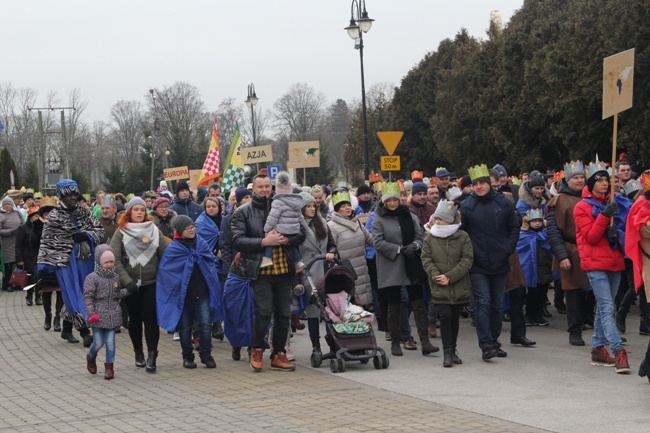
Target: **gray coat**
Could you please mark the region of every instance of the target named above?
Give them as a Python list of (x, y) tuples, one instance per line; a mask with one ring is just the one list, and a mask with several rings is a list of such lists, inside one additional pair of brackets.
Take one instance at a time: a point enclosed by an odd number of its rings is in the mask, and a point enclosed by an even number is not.
[(20, 226), (23, 222), (20, 212), (16, 210), (9, 211), (11, 212), (0, 211), (0, 245), (2, 252), (4, 263), (14, 263), (16, 260), (16, 234)]
[[(403, 246), (402, 238), (402, 234), (399, 223), (398, 218), (394, 217), (381, 216), (381, 212), (377, 212), (374, 219), (372, 227), (372, 235), (377, 253), (376, 256), (378, 284), (378, 289), (395, 286), (410, 285), (414, 282), (406, 273), (403, 254), (399, 254), (400, 247)], [(424, 234), (417, 216), (412, 213), (410, 215), (413, 221), (415, 233), (415, 237), (414, 241), (422, 245)]]
[(372, 303), (372, 293), (365, 255), (366, 255), (365, 245), (373, 245), (372, 237), (355, 216), (351, 219), (342, 215), (334, 211), (328, 224), (337, 247), (337, 249), (341, 258), (350, 260), (358, 277), (355, 283), (355, 302), (360, 305), (368, 305)]
[(284, 235), (294, 235), (300, 233), (301, 225), (304, 225), (304, 218), (302, 215), (302, 197), (298, 194), (275, 194), (271, 206), (264, 228), (265, 233), (270, 231), (275, 228), (275, 230)]

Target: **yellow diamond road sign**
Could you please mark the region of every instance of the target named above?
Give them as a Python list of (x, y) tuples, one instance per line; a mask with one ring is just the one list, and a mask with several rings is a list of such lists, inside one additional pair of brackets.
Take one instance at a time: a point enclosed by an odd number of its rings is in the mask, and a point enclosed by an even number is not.
[(392, 155), (397, 147), (400, 141), (403, 136), (403, 131), (381, 131), (376, 133), (389, 155)]

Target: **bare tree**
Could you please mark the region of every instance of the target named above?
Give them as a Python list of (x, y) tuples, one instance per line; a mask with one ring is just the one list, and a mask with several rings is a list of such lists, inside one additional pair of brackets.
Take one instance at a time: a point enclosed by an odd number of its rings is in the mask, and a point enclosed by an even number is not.
[[(144, 138), (144, 132), (143, 127), (144, 117), (141, 103), (136, 101), (118, 101), (111, 109), (110, 118), (111, 122), (110, 129), (110, 140), (112, 145), (113, 155), (116, 159), (123, 166), (129, 165), (138, 160), (140, 145)], [(96, 129), (101, 126), (97, 124), (94, 130), (95, 138), (99, 132), (104, 133), (105, 131)]]
[(275, 125), (281, 133), (287, 136), (289, 140), (304, 141), (318, 138), (320, 130), (323, 113), (323, 108), (326, 102), (325, 96), (306, 83), (296, 83), (290, 87), (289, 91), (274, 104), (274, 115)]
[(236, 125), (239, 124), (241, 134), (241, 126), (243, 118), (243, 112), (242, 103), (238, 102), (235, 98), (226, 98), (220, 103), (216, 112), (210, 117), (217, 117), (218, 119), (220, 155), (224, 158), (227, 154), (233, 137), (235, 132)]

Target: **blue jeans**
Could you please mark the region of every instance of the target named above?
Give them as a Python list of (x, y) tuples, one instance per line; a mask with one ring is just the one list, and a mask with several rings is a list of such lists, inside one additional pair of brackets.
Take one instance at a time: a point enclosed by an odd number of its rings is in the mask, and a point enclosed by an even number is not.
[(411, 311), (408, 293), (406, 286), (401, 286), (400, 290), (401, 298), (401, 302), (400, 326), (401, 330), (400, 335), (403, 342), (411, 338), (412, 338), (410, 323), (410, 317)]
[(588, 271), (587, 273), (596, 301), (596, 313), (594, 321), (594, 333), (592, 339), (592, 345), (594, 348), (604, 346), (608, 341), (612, 352), (622, 348), (622, 342), (617, 330), (615, 322), (615, 308), (614, 301), (619, 287), (621, 276), (621, 272), (593, 271)]
[(497, 342), (501, 332), (503, 316), (503, 298), (507, 273), (491, 275), (476, 273), (470, 273), (472, 287), (471, 290), (473, 297), (475, 312), (474, 314), (477, 334), (479, 341), (479, 347), (484, 351), (495, 349), (499, 346)]
[(99, 350), (105, 345), (106, 347), (106, 360), (105, 362), (109, 364), (114, 363), (115, 355), (115, 329), (97, 328), (93, 328), (93, 342), (87, 354), (93, 359), (95, 359)]
[(194, 322), (197, 325), (199, 334), (199, 353), (201, 360), (211, 355), (211, 329), (212, 325), (209, 301), (209, 295), (197, 298), (186, 297), (179, 322), (180, 341), (182, 350), (182, 355), (183, 359), (194, 360), (194, 351), (192, 337), (192, 326)]

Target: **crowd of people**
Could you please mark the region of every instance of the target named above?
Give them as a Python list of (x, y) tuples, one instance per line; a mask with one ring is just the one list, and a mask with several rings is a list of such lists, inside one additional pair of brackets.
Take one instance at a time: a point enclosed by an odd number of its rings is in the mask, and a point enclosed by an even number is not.
[[(69, 343), (79, 343), (72, 330), (76, 329), (89, 349), (86, 356), (87, 372), (96, 375), (98, 351), (106, 346), (104, 379), (114, 379), (115, 334), (126, 327), (133, 347), (135, 366), (155, 373), (161, 327), (180, 341), (183, 368), (196, 368), (195, 351), (206, 368), (217, 367), (211, 352), (211, 338), (231, 340), (233, 359), (240, 360), (240, 348), (247, 348), (250, 367), (257, 372), (264, 371), (264, 350), (270, 350), (271, 370), (294, 371), (296, 361), (290, 345), (292, 332), (307, 327), (314, 354), (322, 355), (321, 307), (309, 301), (318, 281), (333, 264), (347, 263), (356, 278), (350, 298), (341, 300), (340, 321), (352, 320), (344, 312), (352, 306), (375, 323), (390, 343), (391, 356), (404, 356), (403, 350), (419, 350), (426, 357), (441, 350), (431, 342), (440, 333), (444, 368), (462, 364), (457, 345), (461, 317), (469, 318), (476, 331), (480, 355), (485, 362), (509, 356), (500, 343), (503, 321), (510, 321), (510, 344), (528, 346), (537, 344), (526, 336), (527, 326), (549, 326), (550, 305), (567, 318), (568, 344), (584, 347), (583, 331), (592, 329), (591, 364), (612, 367), (618, 374), (631, 372), (623, 335), (630, 307), (636, 300), (641, 314), (639, 334), (650, 335), (650, 317), (645, 287), (650, 285), (650, 172), (638, 173), (623, 159), (614, 165), (569, 161), (560, 172), (535, 172), (509, 177), (503, 165), (470, 167), (461, 177), (440, 166), (429, 179), (416, 169), (407, 180), (384, 182), (377, 175), (354, 189), (343, 182), (337, 185), (298, 186), (287, 172), (279, 172), (274, 182), (263, 170), (248, 185), (222, 191), (219, 183), (192, 191), (187, 181), (178, 181), (173, 194), (163, 180), (158, 189), (138, 196), (97, 192), (96, 197), (84, 198), (75, 181), (67, 178), (57, 184), (55, 198), (30, 191), (9, 190), (2, 200), (0, 212), (0, 245), (2, 253), (2, 290), (15, 291), (18, 273), (26, 273), (25, 304), (43, 305), (45, 330), (55, 329)], [(224, 298), (239, 288), (250, 294), (251, 316), (233, 320), (232, 301)], [(650, 349), (639, 365), (639, 376), (647, 376)], [(307, 270), (306, 265), (316, 258), (326, 259)], [(417, 341), (409, 325), (412, 312), (416, 329)], [(52, 293), (57, 299), (52, 313)]]

